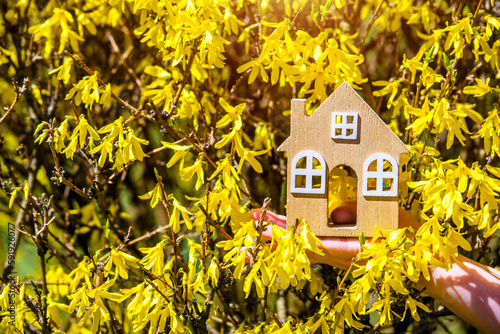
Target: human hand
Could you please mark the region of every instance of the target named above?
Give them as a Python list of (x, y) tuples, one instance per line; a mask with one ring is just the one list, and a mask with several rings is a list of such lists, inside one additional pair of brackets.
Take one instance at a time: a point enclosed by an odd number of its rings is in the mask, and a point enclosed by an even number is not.
[[(347, 270), (351, 264), (353, 258), (360, 252), (360, 246), (358, 238), (348, 237), (319, 237), (323, 245), (322, 249), (325, 254), (321, 255), (310, 252), (308, 252), (309, 260), (313, 263), (324, 263), (342, 269)], [(343, 204), (332, 211), (331, 218), (333, 223), (352, 224), (356, 224), (356, 207), (357, 203), (354, 200)], [(399, 228), (412, 227), (416, 230), (419, 226), (419, 222), (407, 211), (399, 207)], [(280, 215), (267, 211), (264, 221), (268, 220), (282, 228), (286, 228), (286, 216)], [(251, 212), (251, 218), (258, 221), (260, 214), (260, 209), (256, 209)], [(271, 241), (271, 229), (269, 228), (263, 232), (262, 237)], [(369, 243), (372, 238), (366, 238)]]
[[(485, 333), (497, 333), (500, 326), (500, 271), (486, 266), (458, 254), (457, 258), (462, 264), (453, 263), (452, 268), (448, 270), (437, 267), (431, 271), (429, 281), (422, 277), (416, 286), (417, 290), (425, 288), (426, 293), (432, 297), (438, 299), (448, 308), (460, 317)], [(324, 237), (319, 237), (323, 245), (322, 250), (326, 253), (322, 256), (311, 252), (307, 252), (311, 263), (324, 263), (342, 269), (347, 270), (360, 249), (358, 238)], [(333, 223), (352, 224), (356, 223), (356, 202), (347, 202), (334, 210), (331, 216)], [(417, 230), (420, 224), (411, 214), (402, 208), (399, 208), (399, 228), (412, 227)], [(286, 217), (267, 211), (264, 221), (268, 220), (282, 228), (286, 228)], [(260, 209), (256, 209), (251, 212), (252, 219), (259, 220)], [(263, 232), (262, 237), (271, 240), (271, 228)], [(371, 238), (367, 238), (367, 242), (371, 242)]]

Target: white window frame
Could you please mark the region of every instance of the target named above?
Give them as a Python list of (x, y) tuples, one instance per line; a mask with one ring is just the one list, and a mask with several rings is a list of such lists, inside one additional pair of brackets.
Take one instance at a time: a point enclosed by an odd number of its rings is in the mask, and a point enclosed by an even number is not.
[[(310, 150), (306, 150), (299, 153), (295, 156), (292, 162), (291, 169), (291, 193), (314, 194), (325, 194), (326, 186), (326, 163), (323, 157), (318, 153), (314, 151)], [(296, 187), (296, 176), (301, 175), (305, 176), (305, 187)], [(320, 187), (318, 188), (312, 188), (313, 183), (312, 182), (313, 176), (320, 176), (321, 180)], [(302, 158), (306, 158), (306, 168), (297, 168), (297, 164)], [(320, 169), (313, 169), (313, 158), (317, 159), (321, 167)]]
[[(334, 139), (341, 139), (358, 140), (358, 121), (359, 115), (355, 112), (332, 112), (332, 118), (331, 137)], [(348, 116), (353, 116), (353, 123), (347, 123)], [(350, 135), (346, 134), (348, 129), (354, 131)], [(341, 122), (339, 123), (336, 122), (337, 117), (341, 117)], [(341, 134), (337, 134), (337, 129), (341, 129)]]
[[(363, 196), (372, 196), (391, 197), (398, 196), (398, 181), (399, 169), (398, 164), (392, 156), (384, 153), (376, 153), (368, 158), (364, 164), (363, 171)], [(391, 190), (383, 190), (383, 179), (393, 179), (393, 185)], [(368, 179), (370, 178), (376, 180), (376, 190), (368, 190)], [(384, 160), (388, 161), (392, 167), (392, 171), (384, 171), (383, 168)], [(376, 171), (369, 171), (368, 168), (373, 161), (377, 161), (377, 167)]]

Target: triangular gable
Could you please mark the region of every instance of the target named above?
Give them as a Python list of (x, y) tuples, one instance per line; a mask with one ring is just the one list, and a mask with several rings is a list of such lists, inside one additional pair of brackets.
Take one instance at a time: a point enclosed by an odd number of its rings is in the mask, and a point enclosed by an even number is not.
[[(291, 123), (312, 121), (321, 114), (325, 112), (329, 113), (337, 110), (327, 110), (329, 106), (335, 104), (336, 100), (340, 99), (344, 100), (349, 99), (356, 99), (357, 101), (361, 101), (368, 111), (373, 114), (377, 128), (387, 140), (387, 145), (392, 147), (391, 149), (402, 154), (411, 152), (399, 138), (362, 98), (347, 82), (343, 82), (309, 117), (305, 113), (305, 100), (299, 99), (292, 100)], [(292, 124), (290, 136), (278, 147), (278, 151), (286, 152), (290, 150), (289, 146), (291, 138), (294, 137), (301, 136), (301, 131), (297, 131), (299, 128), (298, 124)]]
[[(387, 141), (387, 145), (390, 146), (401, 154), (410, 153), (409, 149), (406, 146), (400, 139), (388, 126), (380, 117), (366, 102), (347, 82), (343, 82), (318, 108), (315, 112), (323, 112), (322, 108), (324, 108), (331, 103), (327, 103), (328, 100), (336, 100), (341, 98), (345, 100), (348, 99), (355, 99), (363, 104), (376, 120), (376, 125), (377, 131), (381, 133)], [(330, 110), (329, 112), (339, 110)]]

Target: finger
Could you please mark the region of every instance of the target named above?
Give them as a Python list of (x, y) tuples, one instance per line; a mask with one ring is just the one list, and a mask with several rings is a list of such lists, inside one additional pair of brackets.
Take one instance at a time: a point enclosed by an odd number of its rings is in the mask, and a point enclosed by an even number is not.
[[(331, 221), (334, 225), (337, 224), (356, 224), (357, 201), (348, 201), (335, 208), (332, 212), (330, 216)], [(399, 206), (399, 228), (412, 227), (417, 231), (420, 226), (419, 221), (409, 212), (403, 208)]]
[[(347, 270), (351, 265), (353, 260), (360, 251), (360, 244), (358, 238), (348, 237), (320, 237), (320, 239), (323, 244), (322, 248), (324, 255), (308, 252), (308, 256), (312, 264), (313, 263), (324, 263), (340, 269)], [(368, 245), (371, 239), (367, 238), (365, 245)]]
[(355, 201), (349, 201), (342, 204), (333, 210), (330, 215), (330, 219), (333, 224), (344, 225), (352, 225), (356, 224), (357, 209)]
[(351, 258), (359, 252), (360, 248), (359, 238), (345, 237), (319, 237), (323, 245), (323, 249), (327, 251), (341, 254), (345, 253), (351, 255)]
[(266, 239), (267, 240), (272, 240), (272, 225), (268, 225), (262, 233), (262, 238)]

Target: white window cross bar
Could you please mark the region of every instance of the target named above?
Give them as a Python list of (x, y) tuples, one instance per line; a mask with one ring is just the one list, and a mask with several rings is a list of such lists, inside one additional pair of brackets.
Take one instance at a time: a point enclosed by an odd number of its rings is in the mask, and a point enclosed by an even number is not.
[[(309, 150), (298, 153), (295, 157), (292, 162), (291, 174), (291, 193), (316, 194), (324, 194), (326, 189), (325, 178), (326, 164), (322, 156), (316, 152)], [(297, 187), (296, 182), (296, 176), (305, 176), (305, 183), (304, 187)], [(317, 188), (313, 188), (313, 176), (317, 176), (320, 177), (320, 186)], [(302, 158), (306, 158), (306, 168), (297, 168), (297, 164)], [(319, 169), (314, 169), (313, 163), (313, 159), (317, 159), (320, 167)]]
[[(357, 134), (358, 126), (358, 113), (332, 112), (332, 124), (331, 137), (335, 139), (349, 139), (356, 140), (358, 136)], [(353, 123), (347, 123), (348, 117), (353, 117)], [(352, 133), (348, 134), (346, 130), (352, 130)], [(341, 122), (337, 123), (337, 118), (340, 117), (340, 121)], [(340, 130), (340, 134), (337, 133), (337, 130)]]
[[(398, 195), (398, 177), (399, 169), (397, 163), (393, 157), (387, 154), (382, 153), (378, 153), (373, 155), (365, 162), (363, 170), (363, 194), (366, 196), (375, 196), (392, 197)], [(392, 189), (384, 190), (383, 183), (383, 179), (391, 179), (393, 183), (392, 185)], [(369, 190), (368, 187), (368, 179), (376, 179), (376, 184), (375, 189)], [(392, 171), (383, 171), (384, 159), (391, 165)], [(376, 171), (369, 171), (368, 169), (373, 161), (377, 162)]]

